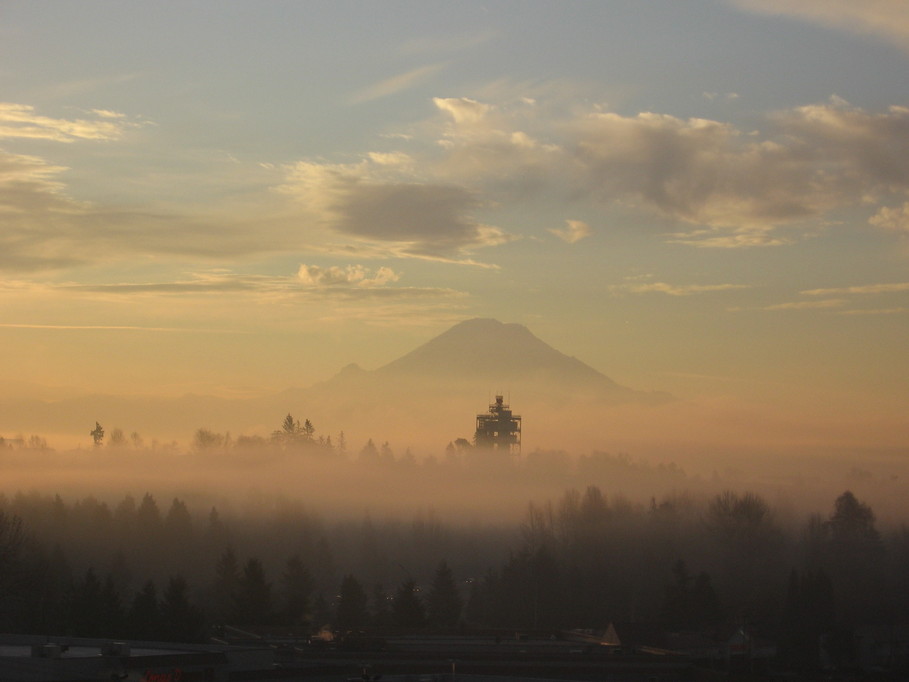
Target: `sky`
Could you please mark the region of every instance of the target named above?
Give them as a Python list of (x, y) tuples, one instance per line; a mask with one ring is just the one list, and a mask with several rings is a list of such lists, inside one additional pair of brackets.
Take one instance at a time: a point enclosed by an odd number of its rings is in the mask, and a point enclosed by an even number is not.
[(743, 420), (750, 410), (773, 411), (775, 421), (818, 430), (833, 427), (879, 445), (906, 446), (909, 318), (909, 5), (901, 0), (603, 0), (599, 2), (95, 2), (61, 3), (0, 1), (0, 371), (7, 394), (44, 397), (87, 393), (246, 396), (323, 381), (352, 361), (373, 370), (467, 318), (486, 317), (524, 324), (545, 341), (634, 389), (663, 391)]

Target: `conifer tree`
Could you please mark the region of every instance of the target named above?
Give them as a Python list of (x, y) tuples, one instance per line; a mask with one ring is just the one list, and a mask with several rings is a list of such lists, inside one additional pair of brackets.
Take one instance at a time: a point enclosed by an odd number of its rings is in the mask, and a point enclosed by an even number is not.
[(436, 570), (427, 600), (427, 613), (429, 625), (441, 628), (448, 628), (456, 626), (459, 622), (463, 603), (451, 570), (444, 560), (439, 565)]

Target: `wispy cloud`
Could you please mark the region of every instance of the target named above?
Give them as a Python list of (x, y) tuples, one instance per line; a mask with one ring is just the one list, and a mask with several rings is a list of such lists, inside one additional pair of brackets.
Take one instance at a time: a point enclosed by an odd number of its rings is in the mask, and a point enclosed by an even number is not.
[(351, 98), (352, 103), (364, 103), (399, 93), (417, 86), (423, 83), (446, 66), (446, 63), (436, 63), (419, 67), (398, 75), (391, 77), (357, 92)]
[(660, 293), (672, 296), (687, 296), (706, 293), (751, 288), (750, 285), (729, 283), (704, 285), (693, 284), (687, 285), (675, 285), (662, 282), (637, 283), (631, 282), (620, 285), (611, 285), (610, 290), (616, 293), (644, 294), (653, 293)]
[(183, 333), (187, 332), (198, 333), (229, 334), (246, 334), (253, 333), (248, 330), (235, 330), (200, 328), (174, 327), (161, 327), (126, 325), (66, 325), (44, 324), (12, 323), (0, 323), (1, 328), (71, 331), (93, 331), (97, 330), (110, 331), (170, 332), (175, 333)]
[(574, 220), (566, 220), (566, 228), (552, 228), (548, 231), (567, 243), (574, 244), (592, 234), (592, 230), (588, 224), (582, 221)]
[(904, 312), (906, 308), (898, 307), (871, 309), (853, 308), (843, 309), (856, 300), (844, 297), (858, 296), (865, 297), (898, 293), (909, 291), (909, 282), (897, 282), (893, 283), (880, 283), (842, 287), (819, 288), (799, 291), (802, 296), (810, 297), (810, 300), (792, 301), (765, 306), (762, 310), (808, 310), (817, 309), (826, 310), (835, 309), (836, 314), (847, 315), (879, 315), (896, 314)]
[(791, 237), (779, 235), (771, 225), (763, 227), (748, 227), (735, 229), (713, 228), (674, 232), (664, 235), (667, 242), (687, 245), (699, 248), (716, 249), (733, 249), (757, 247), (772, 247), (790, 244), (794, 241)]
[(369, 287), (383, 286), (389, 283), (398, 281), (401, 276), (388, 267), (379, 267), (374, 274), (362, 265), (357, 265), (322, 267), (304, 264), (300, 266), (296, 277), (305, 285), (321, 287), (326, 286), (342, 286), (353, 285), (364, 288)]
[(0, 103), (0, 138), (22, 138), (50, 140), (59, 142), (70, 143), (80, 140), (103, 141), (120, 139), (126, 130), (140, 124), (126, 120), (125, 115), (107, 110), (92, 110), (95, 119), (64, 119), (39, 115), (33, 106), (13, 103)]
[(909, 308), (903, 307), (895, 307), (897, 308), (875, 309), (858, 309), (839, 311), (840, 315), (854, 316), (869, 315), (867, 316), (886, 315), (900, 315), (909, 313)]
[(814, 296), (840, 295), (849, 294), (883, 294), (909, 291), (909, 282), (898, 282), (896, 283), (882, 283), (852, 286), (841, 288), (823, 288), (800, 291), (803, 295)]
[(762, 309), (770, 311), (779, 310), (794, 310), (817, 309), (823, 309), (840, 308), (848, 302), (844, 299), (826, 299), (817, 301), (802, 301), (788, 302), (770, 305)]
[(137, 297), (205, 297), (231, 294), (241, 297), (245, 295), (259, 301), (289, 299), (298, 297), (343, 298), (373, 298), (424, 299), (432, 297), (445, 298), (460, 296), (462, 292), (447, 288), (402, 286), (394, 286), (401, 278), (400, 274), (385, 266), (371, 270), (361, 265), (335, 266), (323, 267), (303, 264), (294, 276), (249, 274), (218, 270), (194, 273), (183, 279), (141, 282), (87, 283), (66, 282), (58, 283), (36, 283), (20, 282), (0, 287), (12, 295), (23, 295), (34, 292), (43, 294), (52, 293), (108, 298)]
[(727, 0), (733, 5), (745, 10), (757, 13), (792, 17), (805, 21), (849, 32), (871, 35), (885, 40), (909, 51), (909, 6), (901, 0), (863, 0), (859, 3), (852, 0)]

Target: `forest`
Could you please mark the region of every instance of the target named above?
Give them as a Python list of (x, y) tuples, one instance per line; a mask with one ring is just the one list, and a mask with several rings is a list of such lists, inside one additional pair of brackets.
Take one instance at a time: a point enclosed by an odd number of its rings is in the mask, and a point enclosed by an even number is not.
[[(21, 475), (8, 481), (39, 481), (20, 474), (25, 470), (63, 481), (82, 471), (81, 489), (97, 486), (94, 493), (54, 491), (46, 486), (4, 490), (0, 502), (0, 628), (11, 632), (188, 641), (205, 640), (222, 625), (309, 635), (324, 629), (418, 629), (446, 632), (480, 629), (555, 631), (578, 628), (602, 629), (614, 622), (656, 623), (671, 631), (707, 632), (736, 622), (777, 643), (782, 656), (810, 660), (821, 635), (846, 643), (857, 628), (872, 625), (901, 626), (909, 609), (909, 528), (903, 523), (880, 524), (870, 503), (845, 488), (829, 498), (825, 507), (804, 513), (761, 492), (700, 481), (671, 466), (638, 464), (624, 456), (531, 453), (516, 461), (454, 442), (440, 457), (420, 459), (368, 442), (356, 455), (343, 452), (343, 435), (331, 442), (289, 416), (269, 438), (234, 440), (200, 429), (189, 452), (177, 452), (118, 438), (77, 453), (57, 453), (39, 445), (0, 448), (0, 467)], [(285, 481), (280, 491), (265, 485), (215, 491), (201, 487), (201, 480), (248, 479), (264, 468)], [(482, 509), (482, 514), (457, 514), (445, 506), (443, 490), (465, 507)], [(314, 492), (335, 491), (346, 502), (331, 508)], [(361, 508), (349, 504), (369, 485), (373, 495)], [(400, 504), (381, 507), (375, 502), (408, 490)], [(847, 659), (851, 648), (843, 643), (836, 651)], [(356, 489), (350, 498), (339, 492), (345, 485)], [(167, 473), (160, 480), (149, 473), (159, 468)], [(171, 488), (153, 488), (162, 480), (171, 480)], [(181, 481), (186, 494), (172, 494)]]

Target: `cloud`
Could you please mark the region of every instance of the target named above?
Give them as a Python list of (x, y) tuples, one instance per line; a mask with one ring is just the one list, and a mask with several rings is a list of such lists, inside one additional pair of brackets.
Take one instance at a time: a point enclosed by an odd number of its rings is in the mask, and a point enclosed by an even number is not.
[(476, 195), (462, 187), (451, 185), (382, 180), (375, 167), (364, 164), (342, 166), (300, 162), (287, 168), (287, 181), (279, 190), (296, 198), (298, 204), (329, 228), (339, 233), (371, 242), (394, 244), (401, 255), (447, 259), (453, 254), (462, 254), (477, 248), (502, 244), (514, 238), (498, 228), (477, 222), (469, 214), (480, 205)]
[(469, 98), (433, 98), (433, 102), (438, 109), (447, 113), (459, 124), (466, 123), (475, 124), (481, 122), (492, 108), (488, 105)]
[(67, 196), (64, 192), (65, 186), (57, 177), (67, 168), (51, 164), (36, 156), (12, 154), (0, 150), (0, 254), (0, 269), (15, 270), (28, 270), (69, 265), (82, 261), (79, 246), (73, 244), (73, 221), (86, 212), (86, 205)]
[(158, 297), (203, 298), (232, 294), (237, 301), (245, 297), (258, 302), (279, 301), (302, 297), (320, 297), (350, 299), (384, 298), (401, 300), (463, 297), (464, 293), (450, 288), (386, 286), (400, 280), (400, 274), (384, 265), (372, 270), (360, 265), (318, 267), (311, 265), (301, 265), (295, 276), (237, 273), (220, 269), (193, 273), (181, 279), (140, 282), (87, 283), (65, 282), (57, 283), (5, 280), (0, 283), (0, 294), (22, 298), (29, 295), (65, 294), (96, 299), (114, 299), (128, 297)]
[(445, 67), (446, 63), (436, 63), (419, 67), (402, 74), (397, 75), (377, 83), (354, 94), (350, 100), (354, 103), (363, 103), (386, 97), (414, 87), (426, 81), (433, 75)]
[(588, 224), (582, 221), (574, 220), (566, 220), (567, 227), (562, 229), (556, 228), (549, 229), (549, 232), (555, 235), (567, 243), (573, 244), (591, 235), (592, 231)]
[(897, 282), (895, 283), (884, 283), (854, 286), (842, 288), (822, 288), (802, 291), (801, 294), (811, 296), (818, 296), (852, 294), (859, 294), (861, 295), (895, 293), (909, 291), (909, 282)]
[(441, 124), (435, 146), (441, 151), (441, 158), (427, 162), (427, 172), (442, 181), (460, 185), (482, 187), (486, 192), (508, 201), (539, 197), (554, 190), (559, 193), (573, 162), (564, 148), (558, 144), (542, 140), (538, 137), (559, 133), (563, 122), (549, 119), (539, 106), (522, 101), (512, 102), (513, 106), (494, 106), (468, 98), (437, 98), (432, 101), (441, 115)]
[(868, 219), (869, 224), (884, 229), (898, 232), (909, 233), (909, 202), (905, 202), (900, 207), (881, 207), (875, 215)]
[(203, 328), (169, 327), (160, 327), (125, 325), (63, 325), (41, 324), (7, 323), (0, 323), (0, 328), (33, 329), (47, 330), (80, 331), (86, 330), (91, 331), (97, 330), (112, 331), (172, 332), (194, 332), (228, 334), (248, 334), (252, 332), (241, 330), (226, 330)]
[(650, 283), (628, 283), (621, 285), (610, 286), (610, 290), (614, 292), (637, 294), (660, 293), (672, 296), (685, 296), (706, 293), (750, 288), (750, 285), (734, 284), (690, 285), (674, 285), (662, 282), (652, 282)]
[(850, 316), (855, 315), (893, 315), (909, 313), (909, 308), (903, 307), (896, 307), (898, 308), (878, 309), (857, 309), (853, 310), (839, 311), (838, 314)]
[(768, 311), (781, 310), (827, 309), (843, 307), (847, 302), (845, 299), (826, 299), (817, 301), (799, 301), (776, 304), (764, 307), (763, 309)]
[[(814, 298), (825, 297), (820, 300), (808, 300), (788, 302), (766, 306), (763, 310), (790, 310), (835, 309), (842, 308), (850, 302), (845, 296), (866, 296), (904, 292), (909, 291), (909, 282), (896, 282), (892, 283), (881, 283), (844, 287), (820, 288), (800, 291), (801, 295)], [(844, 315), (873, 315), (898, 314), (906, 311), (905, 307), (882, 309), (859, 309), (837, 310), (837, 314)]]
[(403, 168), (408, 169), (413, 167), (415, 162), (411, 156), (405, 153), (399, 152), (370, 152), (367, 157), (374, 163), (381, 166)]
[(17, 138), (40, 139), (69, 143), (81, 140), (104, 141), (120, 139), (127, 129), (134, 127), (138, 124), (127, 121), (124, 115), (117, 112), (106, 110), (91, 110), (98, 119), (62, 119), (38, 115), (33, 106), (13, 103), (0, 103), (0, 138)]
[[(590, 108), (558, 120), (544, 119), (545, 106), (495, 106), (463, 97), (433, 100), (443, 117), (438, 144), (442, 156), (431, 168), (433, 175), (450, 183), (480, 188), (502, 202), (547, 199), (574, 202), (593, 201), (655, 212), (670, 220), (699, 226), (667, 236), (670, 241), (703, 247), (726, 248), (785, 245), (798, 239), (799, 232), (780, 235), (780, 227), (807, 225), (840, 208), (867, 205), (909, 192), (909, 107), (894, 106), (878, 113), (861, 110), (834, 96), (830, 101), (776, 112), (766, 117), (762, 130), (742, 130), (728, 123), (701, 118), (683, 118), (647, 111), (631, 116)], [(881, 212), (874, 223), (901, 229), (906, 222), (904, 209)]]
[[(488, 267), (475, 253), (519, 238), (492, 223), (491, 212), (512, 207), (597, 205), (654, 214), (674, 225), (661, 228), (665, 241), (705, 248), (727, 249), (785, 245), (814, 234), (837, 209), (861, 207), (868, 211), (870, 226), (906, 234), (909, 223), (909, 108), (898, 106), (872, 113), (837, 99), (775, 112), (753, 131), (719, 121), (647, 112), (625, 116), (597, 105), (571, 106), (539, 89), (533, 95), (489, 103), (470, 98), (435, 98), (433, 115), (384, 148), (365, 153), (360, 162), (341, 164), (306, 160), (285, 166), (264, 164), (269, 175), (231, 162), (232, 181), (250, 188), (233, 206), (148, 208), (140, 211), (76, 201), (61, 180), (66, 168), (37, 157), (0, 152), (0, 268), (10, 271), (38, 270), (160, 254), (186, 259), (237, 260), (264, 253), (299, 252), (331, 254), (345, 260), (403, 257)], [(15, 134), (62, 141), (116, 139), (132, 123), (118, 112), (98, 109), (75, 121), (38, 116), (32, 107), (6, 104), (0, 117)], [(581, 221), (569, 221), (550, 233), (575, 244), (591, 232)]]
[(863, 0), (859, 2), (852, 0), (727, 0), (733, 5), (745, 10), (757, 13), (792, 17), (820, 25), (850, 32), (875, 36), (898, 46), (905, 50), (909, 50), (909, 6), (901, 0)]
[[(755, 235), (764, 237), (768, 228), (782, 223), (814, 217), (840, 203), (847, 177), (835, 174), (829, 179), (819, 175), (820, 165), (807, 155), (798, 142), (755, 141), (728, 124), (702, 119), (683, 120), (663, 114), (643, 113), (633, 117), (606, 113), (592, 115), (577, 123), (577, 160), (583, 164), (585, 182), (590, 193), (604, 201), (630, 200), (677, 220), (720, 228), (739, 229), (738, 238), (748, 246)], [(858, 163), (855, 159), (842, 158), (841, 162)], [(815, 147), (811, 152), (826, 151)]]
[(363, 265), (349, 265), (345, 267), (333, 266), (326, 268), (313, 265), (302, 264), (299, 269), (296, 277), (305, 285), (320, 287), (326, 286), (353, 285), (363, 287), (382, 286), (390, 282), (396, 282), (401, 277), (389, 267), (380, 267), (371, 278), (368, 271)]
[(687, 245), (702, 248), (729, 249), (777, 246), (793, 243), (793, 238), (778, 235), (772, 226), (756, 226), (732, 229), (719, 227), (682, 232), (680, 231), (666, 235), (667, 242)]

